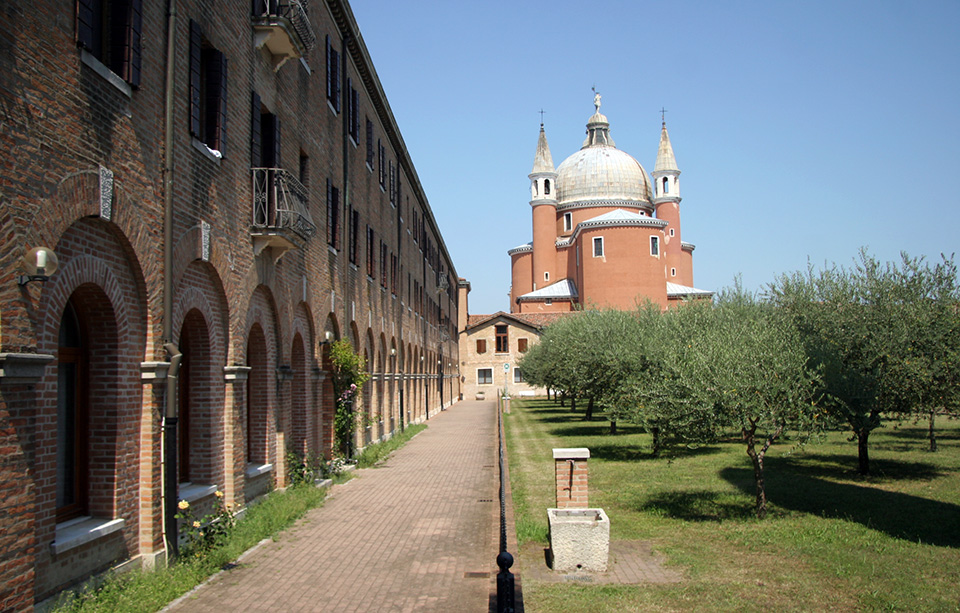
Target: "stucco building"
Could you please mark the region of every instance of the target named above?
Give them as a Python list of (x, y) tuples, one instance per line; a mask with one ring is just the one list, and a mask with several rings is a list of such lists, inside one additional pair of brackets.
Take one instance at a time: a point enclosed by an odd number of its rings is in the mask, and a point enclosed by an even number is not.
[(469, 282), (461, 279), (459, 283), (459, 297), (460, 361), (461, 389), (465, 399), (494, 399), (498, 393), (506, 393), (511, 396), (541, 395), (546, 393), (545, 389), (532, 386), (524, 378), (518, 363), (525, 353), (538, 342), (543, 329), (565, 313), (507, 313), (502, 311), (487, 315), (468, 315), (468, 304)]
[(664, 122), (652, 178), (635, 158), (615, 147), (607, 117), (600, 113), (600, 95), (595, 96), (595, 112), (587, 122), (587, 135), (582, 147), (555, 168), (542, 123), (533, 166), (530, 174), (533, 241), (509, 250), (512, 268), (511, 313), (568, 312), (578, 308), (608, 307), (628, 310), (647, 299), (665, 308), (673, 301), (712, 294), (693, 287), (693, 244), (682, 239), (680, 216), (680, 173)]
[(121, 564), (150, 566), (165, 556), (176, 529), (169, 524), (178, 498), (207, 505), (218, 489), (237, 506), (286, 483), (285, 451), (331, 455), (334, 405), (326, 349), (330, 341), (343, 337), (367, 357), (373, 376), (361, 405), (371, 425), (356, 435), (357, 446), (390, 436), (403, 423), (422, 420), (459, 396), (456, 272), (348, 3), (335, 0), (262, 2), (219, 0), (164, 2), (39, 0), (5, 5), (0, 62), (0, 139), (4, 150), (0, 193), (0, 610), (22, 610), (93, 573)]

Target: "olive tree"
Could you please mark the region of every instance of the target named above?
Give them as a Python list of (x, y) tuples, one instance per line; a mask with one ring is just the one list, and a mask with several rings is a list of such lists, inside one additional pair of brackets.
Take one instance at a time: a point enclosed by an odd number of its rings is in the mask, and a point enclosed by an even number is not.
[(901, 416), (956, 403), (960, 328), (957, 323), (958, 295), (955, 266), (951, 257), (934, 266), (903, 254), (899, 264), (882, 264), (862, 250), (853, 268), (827, 266), (818, 270), (811, 266), (805, 271), (781, 276), (769, 288), (769, 299), (791, 318), (803, 338), (805, 349), (812, 362), (822, 369), (822, 391), (832, 414), (846, 422), (858, 442), (859, 473), (870, 474), (868, 443), (870, 433), (882, 424), (884, 416)]

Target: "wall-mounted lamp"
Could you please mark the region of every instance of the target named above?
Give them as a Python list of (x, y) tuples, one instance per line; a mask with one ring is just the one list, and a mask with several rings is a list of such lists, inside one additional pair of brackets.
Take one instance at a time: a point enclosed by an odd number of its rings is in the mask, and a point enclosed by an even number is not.
[(391, 347), (390, 351), (390, 355), (392, 356), (396, 356), (396, 349), (397, 348)]
[(326, 331), (324, 334), (324, 339), (320, 343), (321, 346), (326, 344), (330, 344), (333, 338), (333, 333), (330, 331)]
[(37, 281), (46, 282), (55, 273), (58, 268), (58, 259), (54, 252), (50, 249), (45, 247), (36, 247), (28, 252), (22, 259), (22, 263), (26, 274), (17, 277), (17, 281), (19, 285), (23, 286), (32, 281)]

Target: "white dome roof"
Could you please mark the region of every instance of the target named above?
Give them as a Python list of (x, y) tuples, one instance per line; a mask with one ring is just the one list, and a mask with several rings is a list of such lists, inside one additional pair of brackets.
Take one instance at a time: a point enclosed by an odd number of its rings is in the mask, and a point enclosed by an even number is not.
[(604, 115), (596, 112), (587, 123), (588, 136), (582, 148), (562, 162), (557, 169), (557, 198), (558, 206), (595, 203), (599, 205), (605, 203), (633, 205), (652, 209), (652, 192), (649, 178), (645, 170), (637, 160), (628, 154), (617, 149), (609, 135), (609, 123)]

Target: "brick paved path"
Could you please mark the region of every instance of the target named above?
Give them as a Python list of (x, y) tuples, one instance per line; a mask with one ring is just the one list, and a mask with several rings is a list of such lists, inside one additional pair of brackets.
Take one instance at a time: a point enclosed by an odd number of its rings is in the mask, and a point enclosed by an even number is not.
[(495, 401), (463, 401), (430, 419), (428, 428), (401, 448), (381, 467), (359, 471), (356, 478), (333, 489), (325, 504), (278, 538), (247, 555), (239, 567), (223, 573), (170, 607), (170, 611), (313, 611), (334, 612), (439, 611), (465, 613), (488, 610), (491, 593), (494, 601), (499, 521)]

